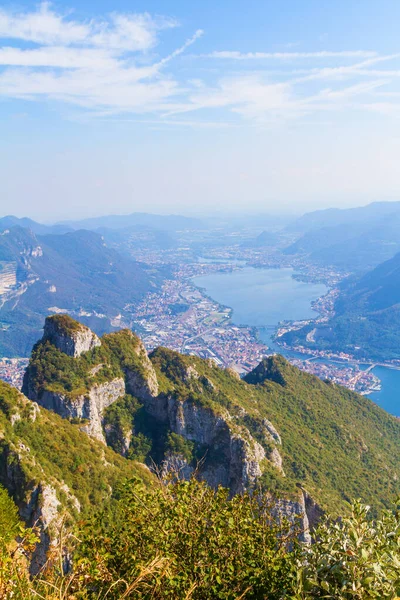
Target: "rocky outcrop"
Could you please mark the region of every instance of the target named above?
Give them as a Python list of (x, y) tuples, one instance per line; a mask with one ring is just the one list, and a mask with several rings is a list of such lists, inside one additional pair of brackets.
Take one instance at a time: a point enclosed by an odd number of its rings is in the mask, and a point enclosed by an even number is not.
[(313, 531), (324, 514), (324, 512), (321, 508), (304, 489), (300, 488), (299, 491), (298, 499), (282, 499), (276, 500), (271, 514), (279, 520), (285, 519), (295, 526), (300, 528), (300, 532), (299, 539), (305, 543), (311, 544)]
[(234, 425), (228, 411), (217, 413), (211, 409), (200, 405), (188, 400), (182, 402), (171, 395), (162, 396), (144, 401), (146, 409), (156, 418), (164, 422), (172, 432), (178, 434), (204, 448), (204, 463), (200, 468), (200, 475), (213, 487), (220, 485), (230, 488), (232, 494), (243, 492), (246, 488), (251, 487), (262, 473), (261, 464), (266, 457), (264, 448), (252, 437), (246, 428)]
[(102, 427), (102, 415), (105, 408), (106, 408), (125, 394), (125, 381), (121, 378), (117, 378), (108, 382), (94, 385), (87, 394), (72, 396), (47, 390), (45, 390), (37, 400), (40, 405), (60, 415), (61, 417), (70, 419), (75, 418), (87, 420), (87, 423), (81, 427), (85, 432), (105, 443), (104, 433)]
[(97, 335), (84, 325), (78, 324), (66, 315), (57, 315), (46, 318), (43, 339), (44, 341), (48, 340), (61, 351), (66, 354), (73, 357), (78, 357), (84, 352), (91, 350), (95, 347), (102, 345)]
[(243, 378), (245, 382), (254, 385), (261, 384), (268, 380), (278, 384), (284, 387), (286, 386), (285, 371), (286, 368), (289, 363), (280, 355), (274, 355), (272, 356), (266, 357), (249, 373)]
[(138, 338), (135, 347), (135, 352), (140, 360), (140, 367), (136, 368), (125, 367), (126, 387), (128, 393), (136, 397), (140, 400), (149, 402), (158, 396), (159, 391), (159, 387), (156, 374), (153, 366), (149, 358), (144, 345)]
[[(0, 462), (0, 482), (8, 491), (15, 501), (21, 518), (28, 527), (35, 527), (38, 533), (39, 540), (32, 555), (29, 568), (32, 575), (36, 575), (46, 563), (50, 548), (57, 545), (60, 527), (63, 517), (62, 511), (60, 511), (61, 503), (57, 496), (57, 491), (55, 487), (44, 481), (30, 481), (23, 466), (35, 460), (30, 457), (30, 448), (20, 442), (16, 448), (9, 445), (3, 447)], [(59, 487), (68, 498), (76, 511), (80, 513), (80, 503), (67, 486), (63, 484)]]

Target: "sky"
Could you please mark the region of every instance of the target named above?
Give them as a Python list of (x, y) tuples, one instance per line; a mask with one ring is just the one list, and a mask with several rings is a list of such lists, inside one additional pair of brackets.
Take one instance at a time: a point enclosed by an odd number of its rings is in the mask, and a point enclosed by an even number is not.
[(363, 205), (373, 201), (400, 200), (400, 45), (399, 40), (400, 4), (399, 0), (192, 0), (64, 0), (60, 2), (4, 2), (0, 3), (0, 213), (31, 217), (45, 222), (113, 213), (123, 214), (138, 211), (200, 215), (216, 213), (298, 213), (332, 206), (343, 207)]

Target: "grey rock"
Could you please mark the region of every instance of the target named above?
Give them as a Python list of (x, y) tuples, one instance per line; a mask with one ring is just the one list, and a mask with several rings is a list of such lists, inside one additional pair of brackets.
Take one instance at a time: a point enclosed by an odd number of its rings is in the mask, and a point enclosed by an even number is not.
[(74, 397), (70, 397), (65, 394), (45, 390), (36, 400), (43, 407), (59, 414), (61, 417), (70, 419), (73, 418), (88, 419), (88, 423), (81, 428), (91, 436), (105, 443), (105, 440), (102, 428), (102, 416), (104, 409), (109, 406), (125, 394), (125, 381), (121, 378), (117, 378), (108, 382), (94, 385), (87, 394)]
[(101, 344), (101, 342), (97, 335), (84, 325), (80, 324), (78, 328), (70, 332), (66, 332), (58, 326), (58, 323), (50, 318), (47, 318), (45, 322), (43, 340), (49, 340), (53, 345), (66, 354), (73, 357), (78, 357), (84, 352), (86, 352)]

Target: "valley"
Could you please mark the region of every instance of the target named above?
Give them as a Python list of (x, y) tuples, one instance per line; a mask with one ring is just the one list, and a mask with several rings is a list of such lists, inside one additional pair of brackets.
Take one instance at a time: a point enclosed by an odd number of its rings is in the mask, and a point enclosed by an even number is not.
[[(385, 388), (378, 375), (380, 369), (397, 367), (395, 358), (369, 355), (363, 343), (364, 356), (357, 356), (357, 350), (339, 342), (326, 341), (321, 334), (337, 321), (337, 309), (356, 274), (339, 265), (327, 264), (308, 255), (298, 240), (308, 239), (310, 226), (319, 242), (330, 243), (345, 224), (337, 222), (325, 240), (323, 233), (327, 225), (323, 214), (313, 221), (306, 216), (283, 226), (271, 225), (267, 219), (240, 224), (208, 222), (178, 217), (171, 219), (132, 214), (130, 220), (106, 220), (58, 225), (47, 229), (33, 222), (28, 225), (41, 234), (40, 239), (20, 226), (26, 222), (8, 217), (0, 222), (0, 227), (14, 226), (4, 230), (0, 247), (5, 262), (0, 277), (3, 293), (0, 320), (3, 331), (3, 360), (26, 355), (40, 334), (38, 326), (31, 327), (48, 314), (68, 314), (83, 321), (100, 334), (126, 326), (141, 335), (148, 351), (161, 345), (184, 353), (212, 359), (217, 365), (232, 368), (242, 375), (246, 374), (265, 356), (275, 352), (281, 353), (301, 369), (372, 397), (396, 415), (400, 412), (396, 403), (385, 400)], [(8, 362), (1, 376), (20, 385), (19, 365)], [(26, 257), (24, 270), (10, 269), (9, 265), (17, 265), (21, 248)], [(69, 262), (67, 273), (70, 280), (61, 281), (56, 273), (58, 263), (64, 270)], [(70, 289), (76, 286), (73, 303), (64, 290), (67, 281)], [(93, 231), (73, 231), (82, 225), (98, 229)], [(336, 218), (346, 221), (348, 214), (344, 211)], [(369, 210), (375, 220), (379, 206)], [(28, 335), (17, 332), (23, 323)], [(18, 345), (19, 335), (24, 335), (24, 346)], [(383, 220), (387, 219), (387, 207), (383, 205)], [(368, 230), (368, 219), (364, 219), (363, 230)], [(119, 281), (118, 295), (112, 287)], [(79, 243), (79, 252), (69, 250)], [(103, 289), (101, 296), (95, 291), (96, 287)]]

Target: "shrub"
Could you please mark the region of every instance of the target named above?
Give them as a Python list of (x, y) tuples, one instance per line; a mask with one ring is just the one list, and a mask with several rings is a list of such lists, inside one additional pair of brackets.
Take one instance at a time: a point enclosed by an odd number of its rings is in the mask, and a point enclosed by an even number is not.
[[(102, 514), (85, 528), (78, 554), (78, 564), (86, 566), (87, 584), (96, 598), (120, 599), (130, 586), (144, 571), (149, 573), (128, 597), (135, 598), (176, 599), (180, 598), (207, 599), (267, 598), (273, 600), (290, 597), (296, 578), (296, 560), (299, 550), (294, 527), (283, 524), (279, 525), (270, 517), (268, 501), (256, 493), (239, 495), (230, 499), (228, 491), (220, 488), (216, 491), (193, 479), (158, 486), (149, 490), (137, 481), (132, 481), (123, 488), (118, 504), (117, 514)], [(161, 562), (162, 568), (152, 571), (151, 566)]]
[(354, 600), (393, 599), (400, 594), (400, 511), (385, 511), (379, 519), (374, 520), (369, 516), (370, 508), (357, 502), (353, 504), (351, 517), (333, 523), (327, 520), (316, 531), (316, 542), (306, 552), (305, 559), (299, 571), (298, 592), (298, 599), (317, 598), (330, 598), (338, 600)]

